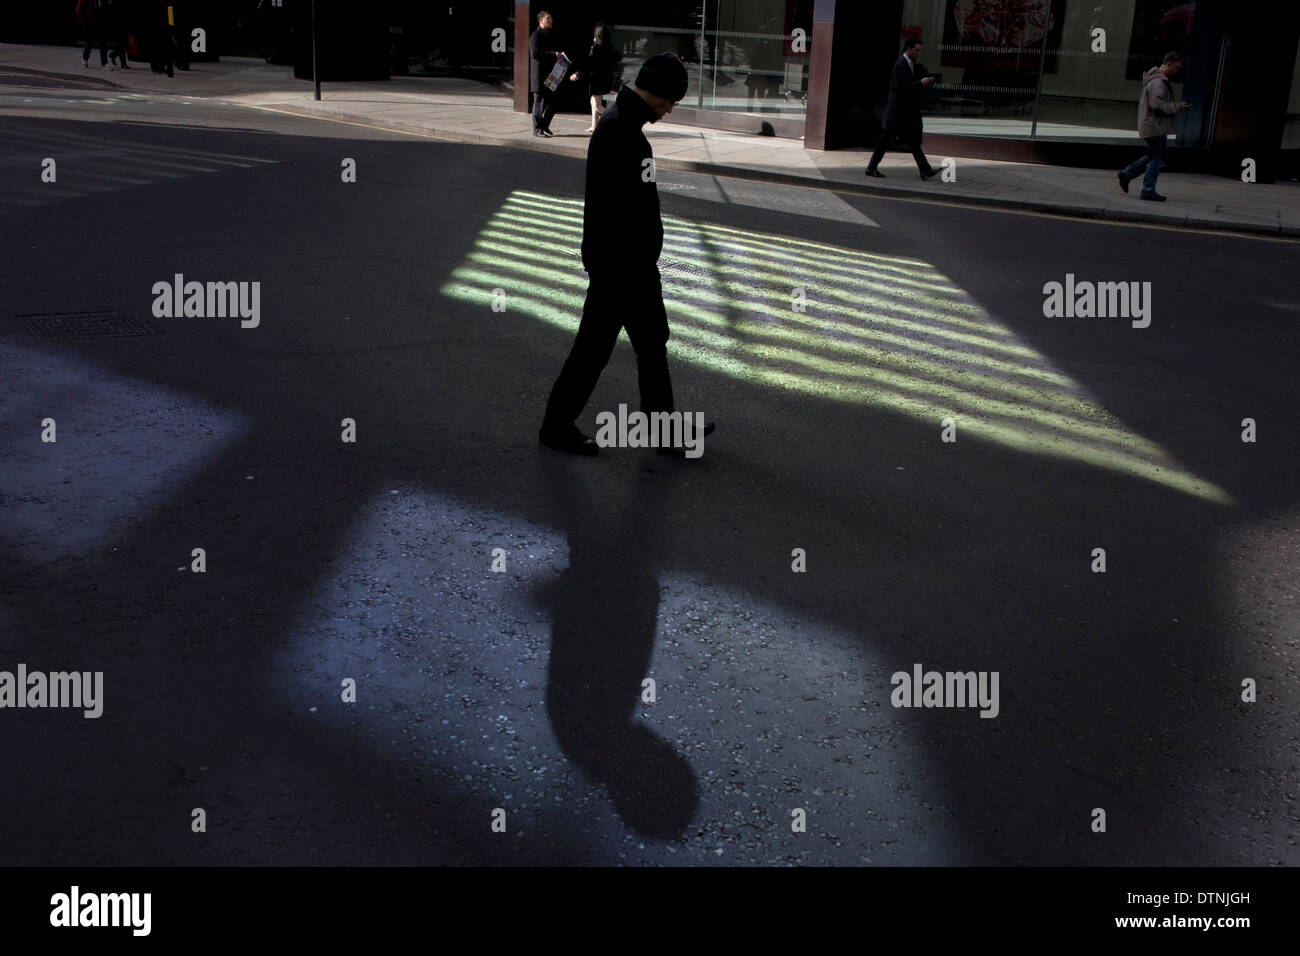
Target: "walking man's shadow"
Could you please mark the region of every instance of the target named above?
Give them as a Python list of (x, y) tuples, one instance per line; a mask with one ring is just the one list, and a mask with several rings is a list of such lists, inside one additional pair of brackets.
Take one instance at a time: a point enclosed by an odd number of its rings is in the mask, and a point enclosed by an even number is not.
[(656, 561), (664, 501), (682, 463), (662, 458), (630, 475), (623, 463), (577, 459), (539, 448), (542, 475), (568, 538), (570, 565), (556, 579), (542, 587), (539, 597), (552, 611), (552, 643), (546, 701), (552, 726), (563, 751), (592, 778), (605, 784), (625, 824), (647, 836), (669, 838), (681, 834), (694, 816), (699, 800), (698, 787), (690, 764), (665, 740), (633, 718), (654, 649), (659, 601)]

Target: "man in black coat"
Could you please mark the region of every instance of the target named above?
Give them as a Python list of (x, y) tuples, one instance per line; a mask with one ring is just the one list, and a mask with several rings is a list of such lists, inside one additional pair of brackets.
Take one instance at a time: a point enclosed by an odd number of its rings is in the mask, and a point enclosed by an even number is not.
[(651, 148), (641, 128), (662, 118), (687, 91), (688, 74), (680, 59), (672, 54), (659, 54), (646, 60), (633, 86), (624, 87), (600, 120), (590, 142), (586, 171), (582, 259), (590, 280), (580, 325), (571, 351), (551, 391), (539, 437), (542, 445), (578, 454), (595, 455), (599, 451), (595, 441), (582, 433), (575, 425), (615, 347), (620, 330), (625, 327), (636, 354), (642, 412), (672, 412), (673, 398), (666, 353), (669, 331), (657, 263), (664, 239)]
[(921, 147), (922, 131), (921, 109), (923, 88), (930, 86), (934, 81), (918, 62), (922, 46), (920, 38), (912, 37), (905, 40), (903, 56), (893, 65), (889, 94), (882, 126), (882, 132), (866, 169), (866, 176), (885, 179), (877, 167), (889, 145), (896, 138), (908, 146), (912, 153), (922, 179), (927, 179), (939, 173), (929, 163)]
[(550, 124), (555, 112), (555, 93), (546, 87), (544, 82), (554, 67), (557, 57), (565, 54), (556, 47), (557, 40), (553, 31), (553, 16), (543, 9), (538, 15), (538, 28), (529, 36), (530, 68), (530, 87), (534, 95), (533, 112), (534, 136), (551, 136)]
[(143, 0), (140, 25), (143, 33), (145, 50), (150, 60), (152, 73), (165, 73), (170, 77), (174, 77), (175, 52), (172, 26), (169, 22), (169, 13), (167, 0)]

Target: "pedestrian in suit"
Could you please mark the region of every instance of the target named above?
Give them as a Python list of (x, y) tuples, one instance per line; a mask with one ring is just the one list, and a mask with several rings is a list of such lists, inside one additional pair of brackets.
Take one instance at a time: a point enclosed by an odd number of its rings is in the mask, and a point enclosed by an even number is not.
[(554, 135), (549, 129), (556, 107), (554, 98), (556, 94), (546, 87), (544, 82), (554, 67), (558, 56), (566, 55), (556, 47), (557, 41), (553, 32), (553, 16), (543, 9), (538, 15), (538, 28), (530, 35), (529, 44), (531, 66), (530, 77), (530, 87), (534, 93), (533, 118), (535, 136), (546, 137)]
[(892, 68), (889, 94), (882, 126), (882, 132), (865, 172), (868, 177), (886, 178), (876, 167), (895, 138), (904, 143), (911, 150), (922, 179), (927, 179), (939, 173), (929, 163), (921, 147), (922, 133), (921, 98), (923, 89), (933, 84), (933, 79), (918, 62), (923, 43), (919, 37), (911, 37), (905, 41), (903, 54)]
[(1170, 52), (1165, 55), (1161, 66), (1149, 69), (1143, 76), (1144, 88), (1139, 102), (1138, 121), (1138, 133), (1147, 142), (1147, 153), (1118, 173), (1119, 185), (1127, 194), (1130, 182), (1146, 169), (1140, 199), (1151, 201), (1165, 201), (1166, 197), (1156, 192), (1156, 183), (1164, 162), (1167, 146), (1167, 136), (1176, 133), (1175, 118), (1178, 113), (1191, 105), (1185, 101), (1175, 101), (1171, 80), (1182, 70), (1182, 55), (1176, 52)]
[(146, 50), (149, 56), (152, 73), (165, 73), (170, 77), (174, 77), (174, 41), (170, 24), (167, 0), (148, 0), (142, 16), (145, 20)]
[[(663, 118), (685, 94), (689, 83), (686, 67), (675, 54), (665, 53), (650, 57), (639, 71), (634, 85), (624, 87), (591, 136), (587, 162), (581, 256), (590, 280), (581, 321), (570, 353), (551, 391), (538, 438), (543, 445), (575, 454), (597, 455), (596, 440), (583, 434), (575, 425), (615, 347), (620, 331), (625, 328), (636, 354), (642, 412), (672, 412), (674, 402), (666, 354), (669, 331), (657, 263), (663, 245), (663, 229), (653, 167), (653, 153), (642, 127)], [(706, 435), (714, 429), (711, 422), (703, 427)]]

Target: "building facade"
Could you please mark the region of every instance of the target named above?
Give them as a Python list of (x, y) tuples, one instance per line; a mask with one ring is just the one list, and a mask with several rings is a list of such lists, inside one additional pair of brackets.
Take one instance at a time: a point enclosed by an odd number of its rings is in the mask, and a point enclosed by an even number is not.
[(1300, 149), (1300, 3), (1263, 0), (866, 0), (607, 0), (600, 2), (513, 2), (516, 107), (527, 109), (527, 36), (542, 8), (552, 11), (566, 51), (582, 50), (595, 21), (604, 21), (623, 57), (622, 78), (630, 83), (647, 55), (675, 51), (688, 65), (692, 82), (673, 119), (706, 126), (803, 138), (809, 149), (861, 146), (875, 139), (887, 95), (889, 70), (909, 35), (923, 39), (922, 63), (936, 78), (924, 112), (927, 135), (938, 151), (1103, 165), (1133, 148), (1142, 73), (1175, 49), (1186, 59), (1175, 89), (1192, 107), (1179, 116), (1174, 147), (1192, 167), (1228, 171), (1249, 155), (1268, 174), (1293, 176)]
[[(1171, 49), (1183, 53), (1186, 65), (1174, 88), (1192, 107), (1179, 115), (1171, 160), (1181, 168), (1238, 174), (1243, 157), (1255, 159), (1260, 180), (1296, 177), (1300, 161), (1300, 0), (533, 0), (216, 0), (173, 0), (179, 19), (207, 24), (212, 50), (293, 62), (300, 77), (309, 74), (311, 9), (316, 13), (318, 57), (326, 79), (380, 79), (390, 76), (465, 75), (512, 87), (516, 109), (529, 109), (527, 39), (543, 7), (553, 13), (560, 44), (574, 56), (586, 52), (595, 22), (604, 22), (622, 59), (620, 79), (630, 83), (648, 55), (673, 50), (687, 63), (691, 83), (673, 121), (802, 139), (810, 149), (864, 146), (876, 138), (888, 90), (889, 71), (907, 36), (921, 37), (922, 63), (938, 79), (926, 94), (926, 140), (936, 153), (1105, 166), (1133, 151), (1141, 74)], [(23, 42), (71, 42), (79, 34), (72, 0), (65, 3), (23, 3), (0, 27), (0, 38)], [(579, 83), (561, 87), (559, 108), (584, 113), (588, 108)]]

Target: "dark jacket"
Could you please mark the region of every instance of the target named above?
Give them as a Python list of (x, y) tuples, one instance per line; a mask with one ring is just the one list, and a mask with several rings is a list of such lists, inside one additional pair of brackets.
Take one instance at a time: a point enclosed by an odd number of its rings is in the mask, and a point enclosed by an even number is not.
[(639, 282), (657, 274), (656, 267), (664, 239), (656, 184), (650, 174), (652, 149), (641, 128), (654, 117), (650, 109), (633, 89), (625, 86), (599, 121), (591, 138), (587, 160), (582, 251), (583, 266), (591, 276), (617, 274), (620, 281)]
[(529, 47), (531, 68), (530, 79), (530, 90), (535, 91), (544, 90), (543, 83), (554, 67), (559, 50), (554, 29), (544, 32), (539, 26), (529, 37)]
[(603, 96), (612, 91), (614, 83), (614, 67), (621, 59), (621, 55), (607, 42), (603, 44), (591, 44), (588, 52), (580, 64), (581, 77), (586, 81), (588, 95)]
[(882, 128), (897, 131), (920, 131), (922, 125), (921, 114), (923, 85), (921, 81), (926, 74), (924, 67), (918, 62), (913, 70), (907, 57), (903, 55), (893, 66), (888, 99), (882, 124)]

